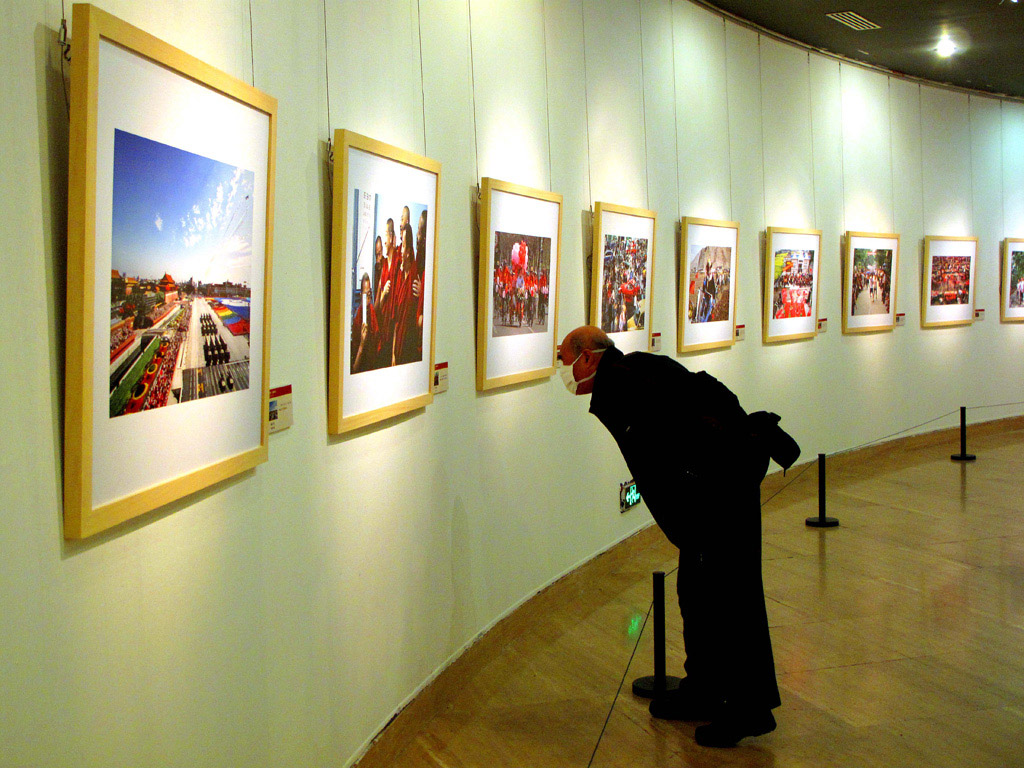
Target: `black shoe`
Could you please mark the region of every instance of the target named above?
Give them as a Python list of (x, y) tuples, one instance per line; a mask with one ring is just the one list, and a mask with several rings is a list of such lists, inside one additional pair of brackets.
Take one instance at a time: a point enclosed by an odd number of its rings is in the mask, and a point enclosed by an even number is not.
[(693, 721), (711, 721), (716, 706), (710, 697), (696, 694), (684, 685), (677, 690), (671, 691), (653, 699), (649, 706), (649, 711), (652, 716), (659, 719)]
[(769, 711), (761, 715), (736, 717), (723, 716), (706, 725), (700, 726), (695, 730), (695, 739), (698, 744), (706, 747), (725, 748), (734, 747), (743, 738), (762, 735), (773, 731), (777, 727), (773, 714)]

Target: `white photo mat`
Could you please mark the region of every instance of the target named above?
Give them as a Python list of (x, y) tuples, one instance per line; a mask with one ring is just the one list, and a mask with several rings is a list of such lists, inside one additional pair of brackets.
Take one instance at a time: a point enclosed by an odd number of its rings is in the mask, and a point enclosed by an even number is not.
[[(843, 333), (851, 333), (893, 329), (895, 323), (898, 277), (899, 236), (894, 234), (863, 233), (847, 232), (843, 260)], [(853, 314), (853, 279), (855, 254), (859, 250), (881, 250), (892, 251), (890, 272), (889, 303), (887, 312), (860, 314)]]
[(485, 305), (486, 361), (486, 379), (495, 379), (553, 367), (553, 351), (556, 343), (555, 300), (558, 290), (560, 203), (496, 189), (490, 191), (489, 227), (486, 233), (486, 275), (494, 275), (495, 232), (505, 232), (550, 239), (551, 249), (548, 284), (549, 296), (549, 312), (546, 332), (504, 336), (494, 336), (493, 290), (487, 290), (479, 299)]
[[(766, 232), (765, 279), (765, 300), (764, 338), (765, 342), (814, 337), (817, 333), (818, 303), (819, 293), (818, 282), (821, 258), (821, 231), (792, 232), (782, 228), (769, 227)], [(776, 255), (784, 251), (811, 253), (811, 278), (808, 297), (809, 311), (806, 316), (775, 317), (775, 284)]]
[(1005, 238), (1003, 245), (1001, 275), (1000, 317), (1003, 322), (1024, 322), (1024, 238)]
[[(976, 292), (977, 240), (973, 238), (956, 238), (926, 237), (923, 258), (922, 293), (922, 327), (962, 324), (973, 323)], [(935, 260), (950, 257), (969, 261), (969, 273), (966, 303), (933, 304), (932, 289), (932, 280), (937, 266)]]
[[(738, 245), (738, 223), (732, 222), (703, 220), (684, 217), (682, 221), (683, 233), (683, 246), (679, 313), (680, 317), (679, 351), (732, 345), (734, 341), (735, 327), (737, 249)], [(691, 281), (691, 270), (695, 259), (699, 258), (701, 251), (708, 247), (724, 247), (730, 249), (730, 263), (727, 283), (729, 290), (727, 315), (725, 319), (700, 322), (691, 321), (689, 307), (691, 292), (700, 288)]]
[[(261, 445), (263, 380), (264, 291), (267, 219), (269, 116), (101, 38), (98, 63), (95, 244), (92, 408), (93, 412), (92, 503), (95, 508)], [(115, 128), (252, 172), (255, 178), (252, 230), (249, 388), (225, 396), (209, 397), (116, 418), (109, 417), (110, 329), (104, 319), (110, 316), (113, 165)]]
[[(346, 232), (353, 233), (355, 210), (352, 200), (356, 190), (380, 194), (390, 201), (408, 201), (427, 205), (426, 257), (423, 278), (424, 306), (422, 335), (424, 352), (421, 361), (352, 374), (351, 369), (351, 333), (353, 317), (351, 282), (352, 268), (352, 238), (348, 237), (344, 244), (346, 259), (342, 275), (344, 281), (341, 348), (333, 351), (342, 358), (342, 419), (388, 407), (429, 393), (431, 377), (430, 341), (432, 337), (435, 247), (438, 178), (436, 174), (354, 147), (348, 147), (348, 166)], [(397, 226), (399, 209), (390, 214)], [(411, 224), (415, 232), (416, 221)]]
[(599, 288), (594, 292), (591, 323), (602, 328), (600, 289), (605, 280), (604, 258), (605, 238), (609, 236), (620, 236), (647, 240), (646, 272), (643, 287), (643, 297), (641, 306), (644, 317), (644, 327), (622, 331), (607, 331), (618, 349), (625, 353), (637, 351), (649, 351), (650, 346), (652, 314), (651, 303), (653, 284), (656, 219), (649, 215), (641, 215), (612, 210), (598, 202), (599, 230), (595, 236), (592, 266), (595, 276), (595, 285)]

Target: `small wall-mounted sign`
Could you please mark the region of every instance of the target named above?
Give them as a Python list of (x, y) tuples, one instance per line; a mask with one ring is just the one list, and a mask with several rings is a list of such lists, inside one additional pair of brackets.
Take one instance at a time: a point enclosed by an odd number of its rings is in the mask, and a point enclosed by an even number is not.
[(894, 323), (896, 327), (901, 327), (905, 325), (906, 318), (904, 313), (897, 313), (895, 316), (895, 323)]
[(745, 337), (745, 325), (736, 325), (735, 330), (735, 341), (742, 341)]
[(286, 385), (281, 387), (273, 388), (269, 392), (269, 433), (272, 434), (291, 427), (293, 422), (292, 405), (292, 385)]
[(436, 363), (433, 380), (432, 391), (435, 394), (446, 392), (448, 389), (448, 373), (449, 362)]
[(636, 484), (633, 479), (620, 484), (620, 512), (623, 513), (637, 504), (642, 500)]
[(650, 352), (661, 352), (661, 332), (653, 332), (651, 336), (651, 343)]
[(978, 321), (984, 320), (985, 314), (985, 309), (975, 309), (974, 314), (974, 319)]
[(817, 324), (817, 329), (819, 333), (823, 333), (827, 331), (827, 326), (828, 322), (827, 318), (819, 318)]

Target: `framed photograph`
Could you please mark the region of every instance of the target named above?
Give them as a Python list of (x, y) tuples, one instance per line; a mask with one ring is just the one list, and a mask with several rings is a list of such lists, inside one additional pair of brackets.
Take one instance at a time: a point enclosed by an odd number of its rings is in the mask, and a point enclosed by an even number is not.
[(267, 459), (268, 381), (276, 100), (91, 5), (75, 4), (73, 14), (75, 53), (71, 66), (64, 499), (64, 533), (66, 538), (84, 538), (256, 466)]
[(893, 329), (895, 322), (899, 248), (899, 235), (848, 231), (844, 241), (843, 272), (843, 334), (849, 334)]
[(334, 175), (332, 243), (328, 422), (330, 433), (339, 434), (424, 407), (432, 401), (432, 388), (440, 163), (346, 130), (336, 130), (334, 139), (336, 170)]
[(678, 352), (731, 346), (735, 340), (735, 316), (737, 252), (739, 223), (734, 222), (682, 217), (682, 267), (680, 271), (680, 303), (678, 315)]
[(557, 323), (562, 195), (483, 177), (480, 208), (480, 246), (477, 345), (477, 390), (483, 391), (553, 375), (558, 340)]
[(651, 302), (654, 274), (656, 214), (651, 211), (599, 202), (594, 206), (591, 323), (605, 331), (624, 353), (649, 350), (651, 339)]
[(1006, 238), (1003, 243), (1000, 285), (1000, 318), (1002, 322), (1024, 322), (1024, 238)]
[(821, 232), (816, 230), (767, 227), (765, 241), (763, 342), (768, 343), (811, 338), (817, 334), (818, 279), (821, 249)]
[(944, 237), (926, 236), (924, 242), (921, 308), (921, 324), (923, 328), (972, 324), (974, 319), (975, 281), (978, 240), (974, 237)]

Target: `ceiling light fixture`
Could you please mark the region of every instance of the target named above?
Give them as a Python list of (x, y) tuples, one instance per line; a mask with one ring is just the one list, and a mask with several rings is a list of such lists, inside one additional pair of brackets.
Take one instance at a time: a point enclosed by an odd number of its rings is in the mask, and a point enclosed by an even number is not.
[(935, 50), (939, 56), (945, 58), (950, 56), (958, 50), (957, 46), (949, 36), (950, 35), (942, 35)]

